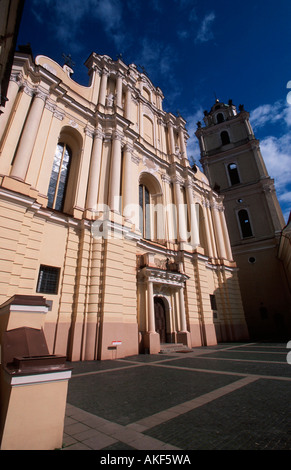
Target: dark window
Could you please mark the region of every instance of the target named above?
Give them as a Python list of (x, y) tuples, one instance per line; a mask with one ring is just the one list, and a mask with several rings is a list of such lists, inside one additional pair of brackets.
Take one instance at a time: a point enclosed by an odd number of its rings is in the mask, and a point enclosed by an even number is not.
[(230, 163), (228, 166), (228, 171), (231, 184), (234, 185), (240, 183), (240, 180), (238, 172), (237, 165), (234, 163)]
[(66, 144), (60, 143), (57, 147), (54, 159), (50, 182), (48, 192), (48, 207), (59, 211), (63, 210), (64, 201), (68, 178), (71, 158), (71, 150)]
[(150, 226), (150, 195), (148, 190), (145, 185), (140, 185), (139, 188), (139, 204), (140, 208), (139, 215), (140, 229), (142, 236), (146, 239), (150, 239), (150, 231), (151, 233)]
[(221, 123), (224, 122), (224, 117), (222, 113), (219, 113), (217, 116), (217, 123)]
[(213, 312), (213, 318), (217, 318), (217, 308), (216, 299), (214, 294), (210, 294), (210, 298), (211, 308)]
[(58, 288), (60, 268), (53, 267), (49, 266), (41, 265), (40, 267), (39, 274), (36, 291), (39, 293), (53, 294), (57, 294), (58, 292)]
[(221, 136), (221, 139), (222, 145), (225, 145), (230, 143), (230, 140), (229, 135), (227, 131), (223, 131), (220, 136)]
[(249, 237), (253, 235), (251, 226), (248, 213), (247, 210), (243, 209), (238, 212), (238, 214), (241, 230), (243, 238)]

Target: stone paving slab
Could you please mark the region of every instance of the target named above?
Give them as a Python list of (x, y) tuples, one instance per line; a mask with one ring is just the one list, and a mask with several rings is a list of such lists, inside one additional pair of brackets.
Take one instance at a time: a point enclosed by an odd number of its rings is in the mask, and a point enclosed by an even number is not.
[(276, 383), (260, 379), (254, 383), (248, 384), (243, 388), (206, 404), (202, 407), (192, 410), (187, 413), (144, 432), (146, 434), (174, 445), (179, 446), (186, 450), (262, 450), (266, 449), (281, 450), (291, 450), (290, 401), (290, 383), (278, 381)]
[(110, 361), (71, 364), (73, 368), (72, 377), (69, 382), (68, 399), (64, 433), (64, 450), (90, 450), (112, 452), (129, 452), (141, 450), (163, 451), (218, 450), (254, 450), (258, 449), (291, 450), (290, 410), (291, 396), (291, 365), (287, 364), (286, 358), (288, 351), (282, 344), (225, 343), (218, 346), (195, 348), (189, 354), (143, 355)]

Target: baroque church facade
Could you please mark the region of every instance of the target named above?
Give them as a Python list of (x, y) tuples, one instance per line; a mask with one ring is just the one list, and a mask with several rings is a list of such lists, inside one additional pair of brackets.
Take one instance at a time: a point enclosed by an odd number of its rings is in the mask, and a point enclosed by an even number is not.
[(80, 85), (71, 79), (72, 71), (67, 65), (63, 67), (47, 57), (39, 56), (33, 60), (30, 54), (16, 51), (11, 75), (7, 102), (0, 120), (0, 198), (1, 240), (0, 305), (15, 295), (44, 297), (48, 306), (43, 329), (51, 354), (65, 354), (70, 361), (106, 359), (144, 353), (159, 353), (166, 344), (189, 347), (216, 344), (221, 341), (246, 341), (249, 336), (238, 277), (238, 267), (233, 255), (225, 214), (224, 197), (212, 183), (212, 175), (190, 166), (187, 156), (187, 133), (185, 120), (163, 110), (163, 93), (136, 66), (93, 53), (86, 62), (90, 79), (88, 87)]

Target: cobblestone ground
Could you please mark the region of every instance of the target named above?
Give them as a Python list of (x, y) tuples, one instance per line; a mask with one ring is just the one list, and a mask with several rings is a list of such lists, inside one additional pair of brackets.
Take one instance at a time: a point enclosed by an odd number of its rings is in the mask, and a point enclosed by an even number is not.
[(290, 404), (291, 400), (291, 366), (287, 362), (286, 344), (249, 343), (241, 344), (236, 343), (192, 349), (189, 353), (176, 352), (156, 355), (142, 355), (109, 361), (96, 361), (70, 364), (73, 368), (72, 377), (69, 382), (68, 403), (65, 424), (63, 450), (155, 450), (291, 450)]

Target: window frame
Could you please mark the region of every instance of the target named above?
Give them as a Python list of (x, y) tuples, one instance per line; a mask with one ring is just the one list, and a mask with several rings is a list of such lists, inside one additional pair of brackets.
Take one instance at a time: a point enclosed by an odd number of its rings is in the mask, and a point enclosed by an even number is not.
[[(36, 292), (39, 293), (53, 295), (58, 295), (60, 275), (60, 268), (58, 267), (41, 264), (39, 268), (38, 281), (37, 279)], [(53, 273), (54, 272), (56, 276), (54, 280), (52, 281), (48, 279), (43, 278), (48, 275)], [(53, 287), (49, 288), (46, 286), (53, 281)]]
[[(72, 159), (72, 151), (70, 146), (64, 141), (60, 141), (57, 145), (54, 156), (53, 165), (50, 178), (47, 195), (48, 197), (48, 208), (62, 212), (64, 208), (69, 177)], [(59, 147), (62, 147), (61, 158), (59, 164), (59, 170), (57, 176), (56, 184), (54, 190), (53, 200), (50, 204), (49, 198), (49, 194), (51, 186), (53, 180), (54, 166), (57, 160), (57, 152)], [(63, 167), (64, 159), (67, 152), (68, 158), (68, 162), (66, 170), (65, 179), (61, 196), (61, 201), (62, 202), (58, 203), (58, 199), (60, 195), (60, 189), (61, 175)]]
[[(231, 143), (230, 138), (229, 132), (226, 130), (224, 130), (220, 132), (220, 137), (222, 146), (227, 145)], [(225, 141), (224, 140), (224, 136), (227, 136), (227, 142)]]
[[(238, 220), (241, 237), (242, 239), (246, 239), (250, 238), (254, 236), (253, 227), (252, 223), (251, 222), (249, 211), (245, 208), (242, 208), (237, 211), (237, 218)], [(242, 220), (239, 214), (243, 212), (245, 212), (247, 215), (248, 224), (250, 232), (249, 234), (244, 234), (244, 228), (242, 224)]]

